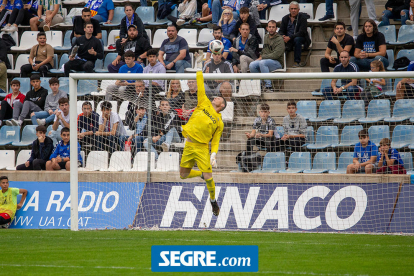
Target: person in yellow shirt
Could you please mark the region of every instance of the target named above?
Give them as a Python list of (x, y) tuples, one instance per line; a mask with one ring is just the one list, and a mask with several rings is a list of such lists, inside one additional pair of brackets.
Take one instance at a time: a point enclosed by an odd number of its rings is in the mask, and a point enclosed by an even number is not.
[[(215, 184), (212, 175), (212, 166), (218, 167), (216, 157), (218, 150), (219, 142), (224, 126), (220, 112), (226, 108), (226, 100), (222, 97), (215, 97), (211, 103), (207, 97), (205, 91), (203, 74), (199, 70), (196, 75), (198, 89), (197, 96), (197, 106), (186, 125), (183, 126), (183, 136), (186, 140), (180, 166), (180, 175), (181, 179), (200, 177), (205, 180), (210, 196), (210, 200), (212, 207), (213, 214), (218, 217), (220, 209), (215, 198)], [(200, 172), (192, 169), (196, 161)], [(209, 143), (211, 140), (211, 157), (209, 151)]]
[[(27, 190), (25, 189), (13, 188), (9, 188), (9, 182), (7, 176), (0, 176), (0, 185), (1, 189), (0, 196), (0, 228), (8, 228), (11, 222), (14, 218), (16, 210), (21, 208), (27, 195)], [(17, 195), (22, 194), (22, 197), (19, 203), (17, 205)]]

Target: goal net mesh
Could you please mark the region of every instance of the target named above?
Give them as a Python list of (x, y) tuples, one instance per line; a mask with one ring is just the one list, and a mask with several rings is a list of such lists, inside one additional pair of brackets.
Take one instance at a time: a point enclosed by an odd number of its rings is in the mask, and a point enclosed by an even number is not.
[[(267, 230), (281, 231), (414, 232), (410, 178), (412, 170), (412, 149), (414, 145), (414, 99), (408, 99), (411, 85), (402, 84), (403, 99), (396, 100), (397, 85), (403, 79), (387, 76), (369, 78), (381, 80), (381, 84), (361, 78), (355, 86), (342, 88), (351, 80), (333, 82), (330, 74), (320, 74), (318, 79), (302, 77), (285, 79), (241, 78), (236, 74), (229, 75), (227, 79), (208, 77), (215, 74), (205, 74), (204, 87), (209, 100), (219, 97), (226, 99), (227, 107), (220, 113), (224, 126), (217, 155), (217, 168), (213, 167), (216, 198), (221, 209), (218, 217), (213, 215), (205, 181), (201, 177), (180, 179), (180, 162), (186, 142), (181, 129), (191, 118), (192, 113), (197, 106), (197, 94), (200, 90), (192, 73), (179, 80), (175, 74), (167, 74), (162, 81), (152, 74), (135, 76), (133, 81), (106, 74), (104, 80), (76, 79), (77, 106), (70, 109), (78, 114), (77, 132), (83, 161), (78, 170), (78, 202), (79, 228), (194, 229)], [(85, 217), (91, 218), (85, 226)], [(193, 170), (199, 170), (196, 162)], [(210, 119), (206, 117), (206, 128)]]

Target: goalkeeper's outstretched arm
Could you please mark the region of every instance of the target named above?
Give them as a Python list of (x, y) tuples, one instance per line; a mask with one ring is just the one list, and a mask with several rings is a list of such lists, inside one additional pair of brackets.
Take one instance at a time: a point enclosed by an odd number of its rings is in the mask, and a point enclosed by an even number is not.
[(197, 92), (198, 105), (200, 105), (207, 101), (209, 101), (208, 97), (207, 99), (204, 83), (204, 80), (202, 71), (197, 71), (196, 75), (197, 87), (198, 91)]

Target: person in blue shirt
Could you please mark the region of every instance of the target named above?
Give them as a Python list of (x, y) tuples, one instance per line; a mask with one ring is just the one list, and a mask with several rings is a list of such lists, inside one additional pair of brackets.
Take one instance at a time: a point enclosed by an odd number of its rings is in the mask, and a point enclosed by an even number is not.
[(209, 41), (207, 51), (206, 58), (206, 62), (207, 62), (211, 60), (211, 54), (210, 45), (211, 41), (215, 40), (219, 40), (223, 42), (224, 48), (222, 52), (222, 54), (223, 58), (230, 61), (232, 60), (232, 56), (229, 50), (232, 46), (232, 43), (228, 39), (223, 37), (223, 35), (222, 28), (219, 26), (215, 26), (213, 29), (213, 33), (214, 39)]
[(91, 10), (91, 14), (93, 18), (94, 19), (101, 23), (109, 24), (112, 23), (112, 20), (114, 16), (114, 4), (112, 0), (90, 0), (85, 4), (84, 8), (88, 8)]
[(389, 138), (384, 138), (380, 140), (380, 145), (377, 158), (378, 162), (378, 167), (376, 171), (377, 174), (406, 174), (406, 170), (405, 170), (403, 161), (399, 152), (395, 149), (391, 149), (391, 142)]
[(369, 136), (367, 130), (361, 130), (358, 134), (359, 140), (360, 142), (355, 145), (353, 160), (353, 163), (347, 166), (347, 174), (362, 173), (370, 174), (375, 173), (375, 165), (377, 158), (378, 152), (378, 148), (374, 143), (369, 140)]
[[(331, 100), (338, 99), (339, 96), (347, 96), (347, 99), (354, 99), (355, 93), (359, 92), (359, 88), (357, 85), (357, 79), (341, 79), (341, 87), (336, 85), (337, 79), (332, 79), (331, 83), (331, 87), (326, 87), (321, 90), (326, 100)], [(350, 57), (349, 52), (344, 50), (340, 54), (340, 63), (334, 68), (333, 72), (358, 72), (359, 70), (358, 66), (351, 62), (350, 61)]]
[[(46, 170), (49, 171), (65, 169), (70, 172), (70, 132), (69, 128), (65, 127), (61, 131), (61, 136), (62, 140), (57, 144), (53, 152), (50, 156), (50, 160), (46, 162)], [(81, 165), (82, 163), (82, 158), (80, 154), (80, 146), (78, 142), (78, 164)]]

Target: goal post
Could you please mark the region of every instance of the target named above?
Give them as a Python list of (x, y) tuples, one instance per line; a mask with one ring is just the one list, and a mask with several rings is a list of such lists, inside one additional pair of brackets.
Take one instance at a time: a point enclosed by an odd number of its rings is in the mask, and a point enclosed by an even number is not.
[[(179, 166), (186, 138), (182, 136), (181, 126), (187, 123), (195, 107), (186, 105), (191, 97), (184, 93), (177, 96), (183, 98), (181, 102), (174, 98), (174, 90), (190, 90), (191, 81), (196, 80), (196, 73), (174, 74), (93, 74), (71, 73), (69, 77), (70, 121), (70, 141), (79, 141), (81, 148), (78, 155), (78, 143), (71, 142), (70, 159), (72, 164), (77, 164), (78, 156), (82, 157), (82, 166), (72, 165), (70, 175), (71, 230), (112, 228), (155, 229), (198, 229), (346, 232), (402, 232), (413, 233), (414, 206), (410, 202), (414, 196), (409, 188), (410, 177), (407, 173), (414, 173), (412, 153), (414, 146), (414, 99), (395, 101), (396, 85), (401, 78), (414, 78), (414, 72), (391, 72), (323, 73), (203, 74), (208, 97), (222, 96), (227, 99), (227, 108), (221, 112), (224, 127), (217, 156), (218, 168), (213, 168), (213, 175), (216, 185), (216, 196), (222, 212), (216, 218), (212, 214), (205, 182), (200, 178), (180, 179)], [(381, 139), (388, 138), (400, 154), (399, 160), (404, 160), (404, 174), (392, 174), (392, 168), (377, 175), (378, 161), (365, 169), (373, 174), (347, 173), (347, 164), (352, 164), (359, 130), (367, 130), (378, 154)], [(358, 79), (358, 93), (346, 99), (346, 93), (327, 102), (321, 94), (325, 87), (329, 87), (332, 79)], [(279, 142), (284, 140), (290, 130), (283, 118), (288, 117), (287, 102), (297, 103), (297, 114), (306, 121), (305, 129), (300, 129), (299, 145)], [(91, 136), (78, 139), (78, 131), (88, 133), (87, 129), (78, 129), (77, 120), (83, 113), (84, 102), (89, 102), (99, 121), (87, 123), (103, 126), (105, 134), (98, 131)], [(385, 79), (387, 83), (367, 100), (359, 94), (370, 85), (363, 79)], [(147, 81), (145, 93), (150, 93), (140, 100), (136, 82)], [(270, 123), (260, 114), (262, 104), (267, 104), (270, 111), (266, 114), (274, 120)], [(379, 120), (366, 117), (372, 110), (378, 112), (378, 108), (385, 108)], [(363, 112), (359, 118), (351, 118), (352, 112)], [(170, 112), (176, 116), (159, 123)], [(131, 82), (125, 85), (114, 85), (117, 80)], [(105, 100), (111, 104), (109, 109), (101, 105)], [(271, 80), (272, 87), (265, 87), (265, 80)], [(230, 91), (225, 92), (224, 83), (229, 83)], [(163, 102), (171, 108), (164, 112)], [(170, 122), (177, 122), (177, 127), (170, 127)], [(384, 104), (374, 108), (374, 102)], [(166, 129), (158, 131), (159, 124)], [(291, 119), (292, 129), (297, 127)], [(254, 128), (255, 138), (250, 136)], [(324, 112), (333, 112), (329, 117)], [(248, 145), (252, 150), (246, 153)], [(133, 130), (128, 126), (128, 118)]]

